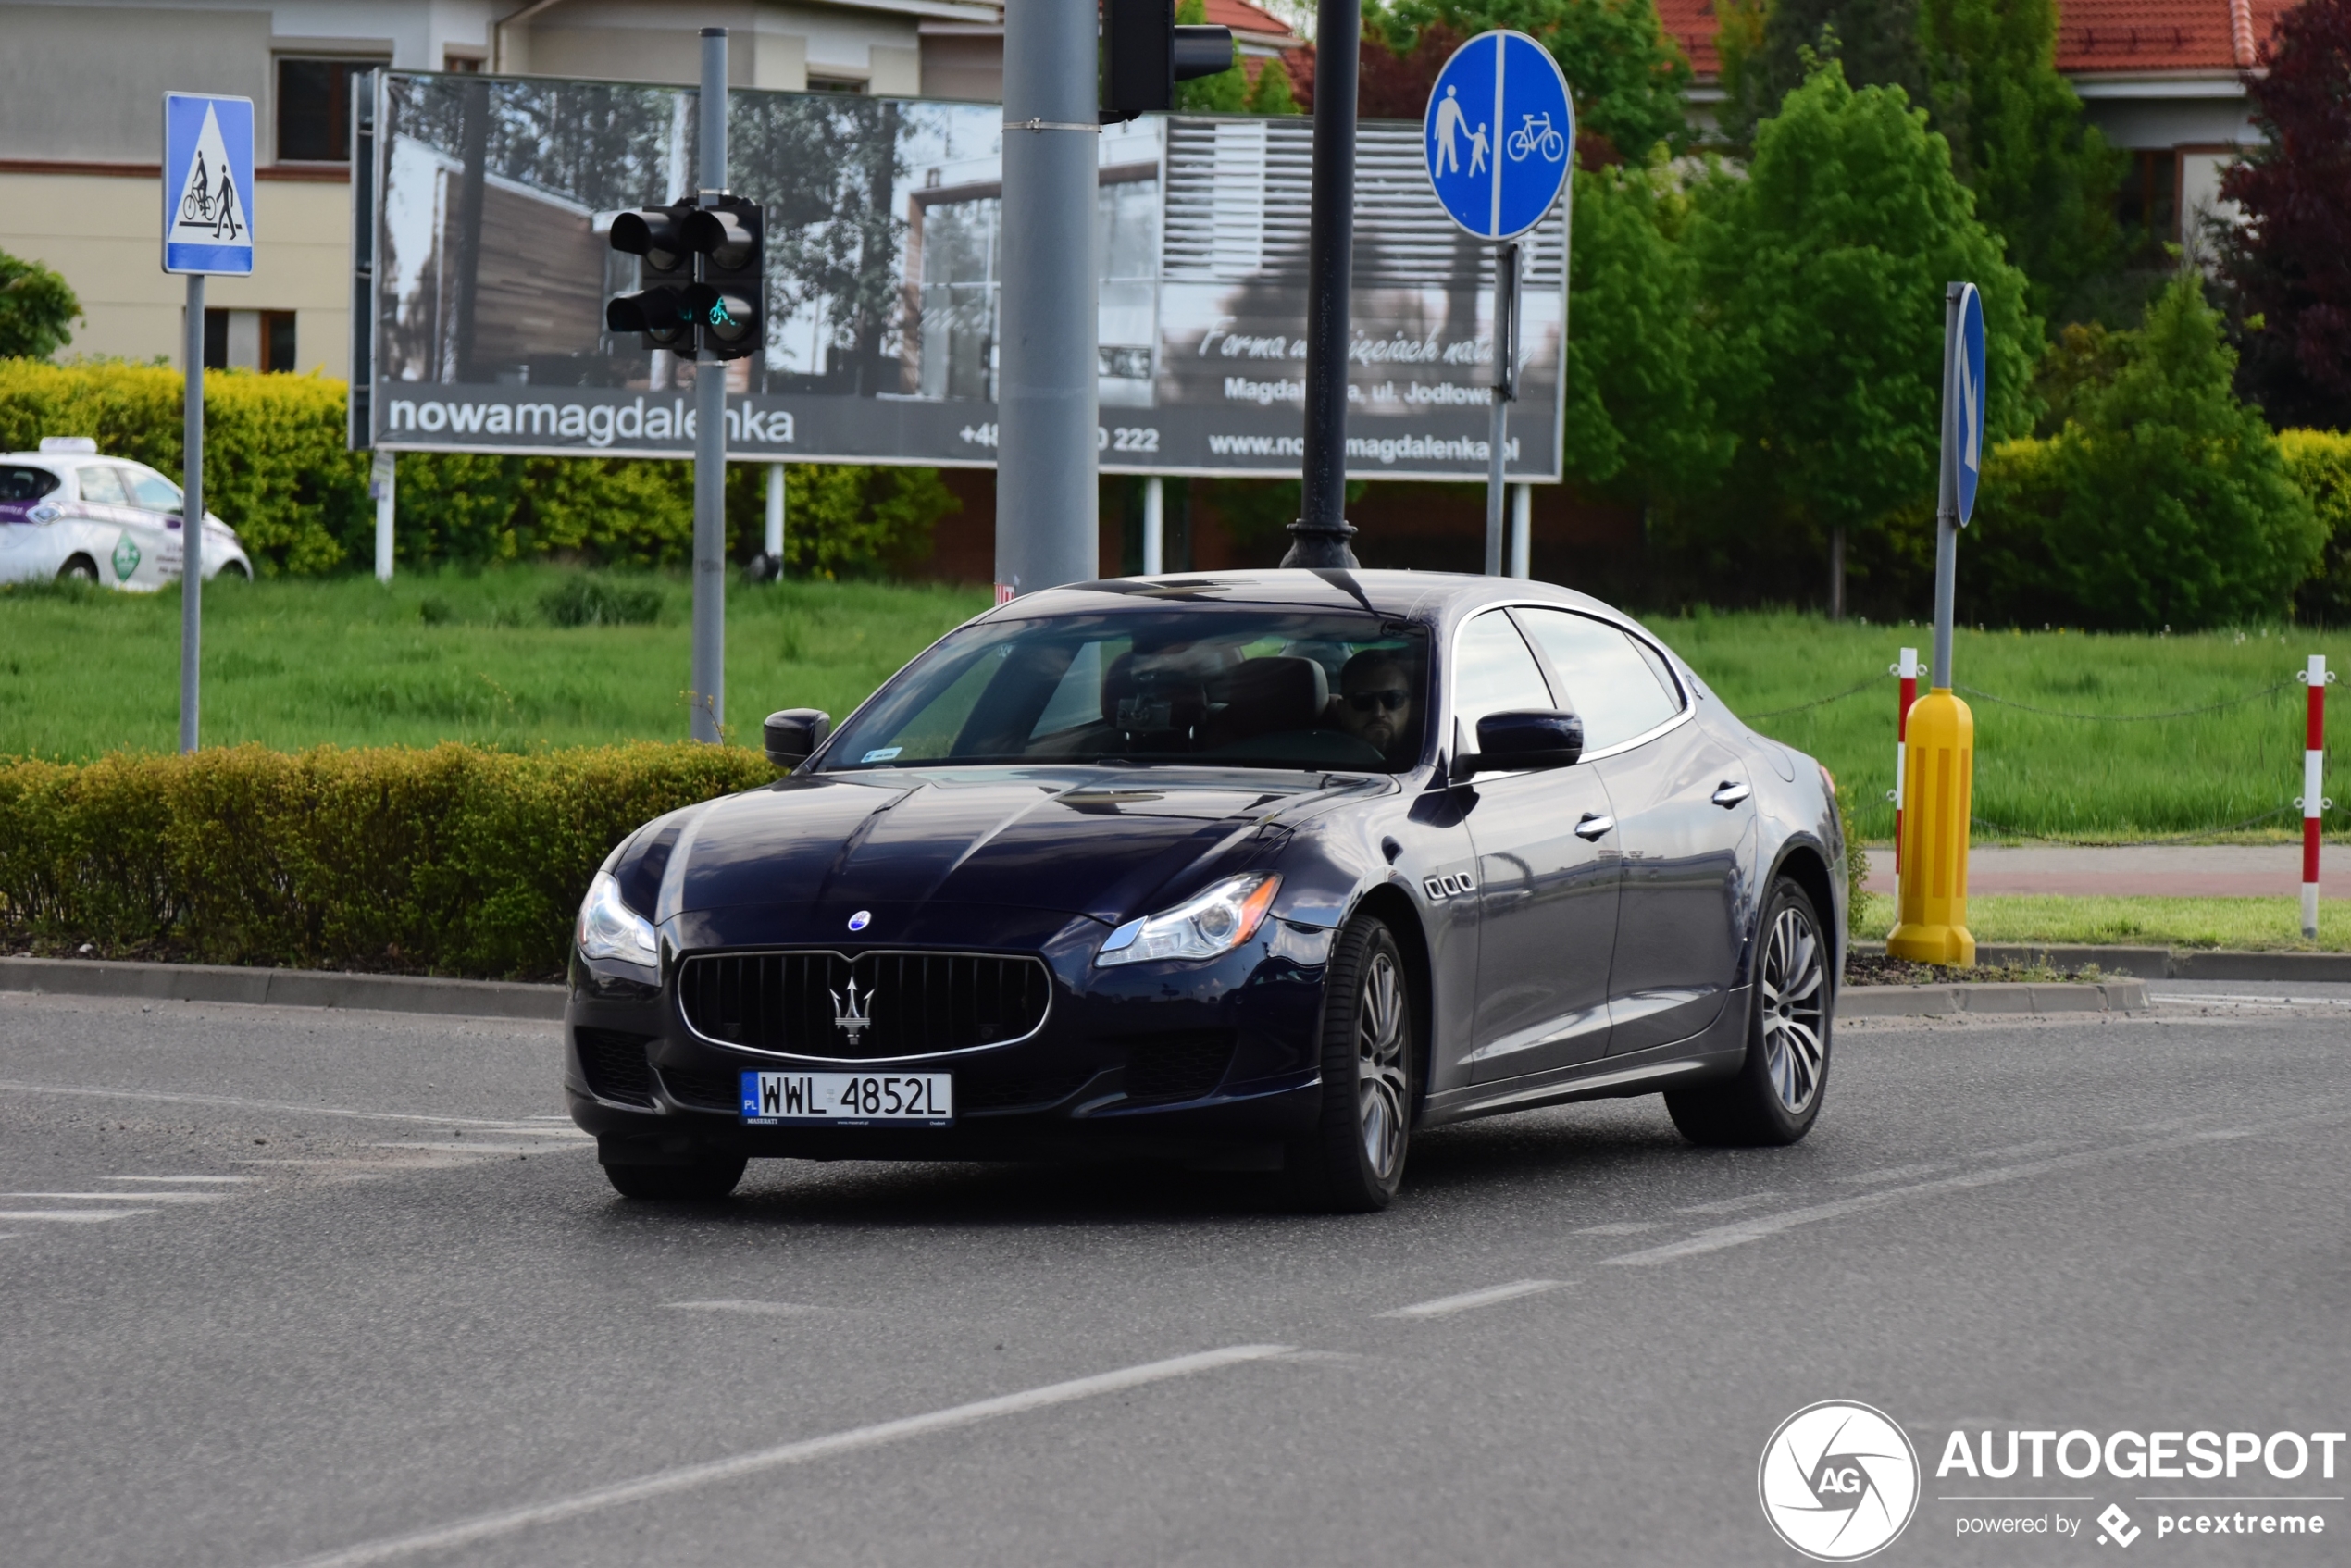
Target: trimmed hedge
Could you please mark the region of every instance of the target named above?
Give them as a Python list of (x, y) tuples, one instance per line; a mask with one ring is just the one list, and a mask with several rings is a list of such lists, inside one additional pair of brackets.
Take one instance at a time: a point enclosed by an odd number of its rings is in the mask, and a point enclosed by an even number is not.
[(2320, 569), (2299, 587), (2295, 599), (2299, 619), (2332, 626), (2351, 625), (2351, 433), (2309, 429), (2288, 429), (2279, 434), (2280, 451), (2298, 486), (2309, 499), (2327, 537)]
[(562, 973), (570, 922), (597, 865), (629, 830), (664, 812), (773, 780), (775, 770), (759, 752), (697, 745), (642, 743), (516, 756), (447, 743), (429, 750), (320, 748), (293, 754), (248, 746), (173, 756), (118, 754), (82, 766), (26, 760), (0, 764), (0, 922), (16, 940), (90, 941), (107, 952), (148, 952), (209, 963), (544, 978)]
[[(567, 554), (638, 567), (681, 564), (691, 557), (692, 465), (666, 460), (404, 453), (397, 457), (398, 555), (403, 565), (479, 564)], [(235, 528), (263, 573), (315, 574), (373, 564), (374, 506), (367, 492), (369, 454), (345, 451), (346, 383), (318, 376), (210, 371), (205, 375), (205, 505)], [(929, 554), (934, 524), (960, 505), (932, 468), (793, 464), (787, 468), (788, 558), (794, 573), (829, 578), (873, 576), (911, 567)], [(93, 435), (102, 450), (177, 475), (182, 466), (182, 374), (169, 367), (106, 362), (62, 366), (29, 359), (0, 359), (0, 451), (33, 449), (44, 435)], [(764, 533), (764, 465), (730, 464), (726, 492), (731, 551), (738, 560), (758, 552)]]

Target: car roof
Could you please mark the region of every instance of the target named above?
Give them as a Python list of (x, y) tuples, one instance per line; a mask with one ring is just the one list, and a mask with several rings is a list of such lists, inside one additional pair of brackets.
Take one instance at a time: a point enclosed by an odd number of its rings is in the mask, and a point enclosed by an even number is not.
[(0, 454), (0, 462), (44, 467), (57, 472), (99, 464), (112, 464), (145, 468), (150, 467), (135, 459), (104, 454), (68, 453), (14, 452)]
[(1550, 583), (1468, 574), (1404, 570), (1318, 568), (1213, 572), (1126, 578), (1074, 584), (1029, 594), (990, 611), (985, 619), (1023, 619), (1066, 615), (1114, 613), (1121, 607), (1138, 610), (1185, 604), (1248, 604), (1337, 610), (1365, 610), (1385, 616), (1440, 623), (1489, 604), (1540, 602), (1600, 613), (1622, 620), (1620, 612), (1588, 596)]

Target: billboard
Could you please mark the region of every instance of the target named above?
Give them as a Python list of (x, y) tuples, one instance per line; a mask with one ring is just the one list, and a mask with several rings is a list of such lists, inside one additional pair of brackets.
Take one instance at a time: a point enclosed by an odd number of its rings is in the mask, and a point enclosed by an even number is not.
[[(370, 387), (359, 442), (384, 449), (686, 457), (691, 454), (695, 365), (602, 329), (603, 301), (636, 286), (636, 258), (608, 248), (614, 213), (691, 195), (696, 119), (692, 90), (616, 83), (385, 71), (377, 81), (371, 220), (359, 223)], [(1000, 106), (736, 89), (728, 104), (731, 188), (766, 206), (768, 340), (763, 355), (726, 365), (729, 456), (739, 459), (993, 466), (1003, 137)], [(1096, 207), (1101, 463), (1105, 472), (1294, 476), (1301, 455), (1312, 121), (1171, 115), (1102, 130)], [(1453, 226), (1427, 186), (1416, 123), (1367, 122), (1359, 142), (1349, 417), (1350, 477), (1480, 479), (1486, 475), (1492, 342), (1492, 252)], [(1564, 204), (1529, 236), (1519, 398), (1510, 420), (1511, 479), (1558, 479), (1566, 297)]]

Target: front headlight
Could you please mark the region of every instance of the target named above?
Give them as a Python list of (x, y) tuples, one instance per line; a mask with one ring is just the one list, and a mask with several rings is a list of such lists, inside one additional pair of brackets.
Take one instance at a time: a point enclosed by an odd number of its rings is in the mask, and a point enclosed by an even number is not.
[(1231, 951), (1251, 938), (1262, 924), (1281, 883), (1278, 874), (1258, 873), (1228, 877), (1174, 908), (1121, 925), (1105, 941), (1095, 961), (1098, 966), (1165, 960), (1194, 960), (1211, 958)]
[(656, 967), (659, 946), (652, 925), (623, 902), (616, 880), (607, 873), (598, 872), (578, 913), (577, 940), (581, 956), (592, 959), (616, 959)]

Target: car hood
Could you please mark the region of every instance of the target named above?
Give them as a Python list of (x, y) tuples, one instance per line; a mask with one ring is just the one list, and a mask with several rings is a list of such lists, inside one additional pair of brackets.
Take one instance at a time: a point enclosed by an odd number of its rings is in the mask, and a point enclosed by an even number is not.
[[(922, 912), (954, 908), (1003, 911), (1005, 926), (1059, 925), (1074, 915), (1112, 924), (1137, 914), (1188, 868), (1260, 836), (1271, 846), (1294, 818), (1337, 795), (1387, 787), (1386, 781), (1293, 774), (1074, 768), (804, 776), (709, 803), (686, 826), (663, 881), (657, 922), (678, 918), (706, 935), (746, 932), (746, 923), (727, 914), (764, 910), (806, 916), (810, 932), (841, 933), (849, 915), (865, 908), (876, 915), (870, 940), (903, 938)], [(779, 927), (757, 940), (790, 940)], [(766, 932), (775, 922), (756, 919), (748, 925)]]

